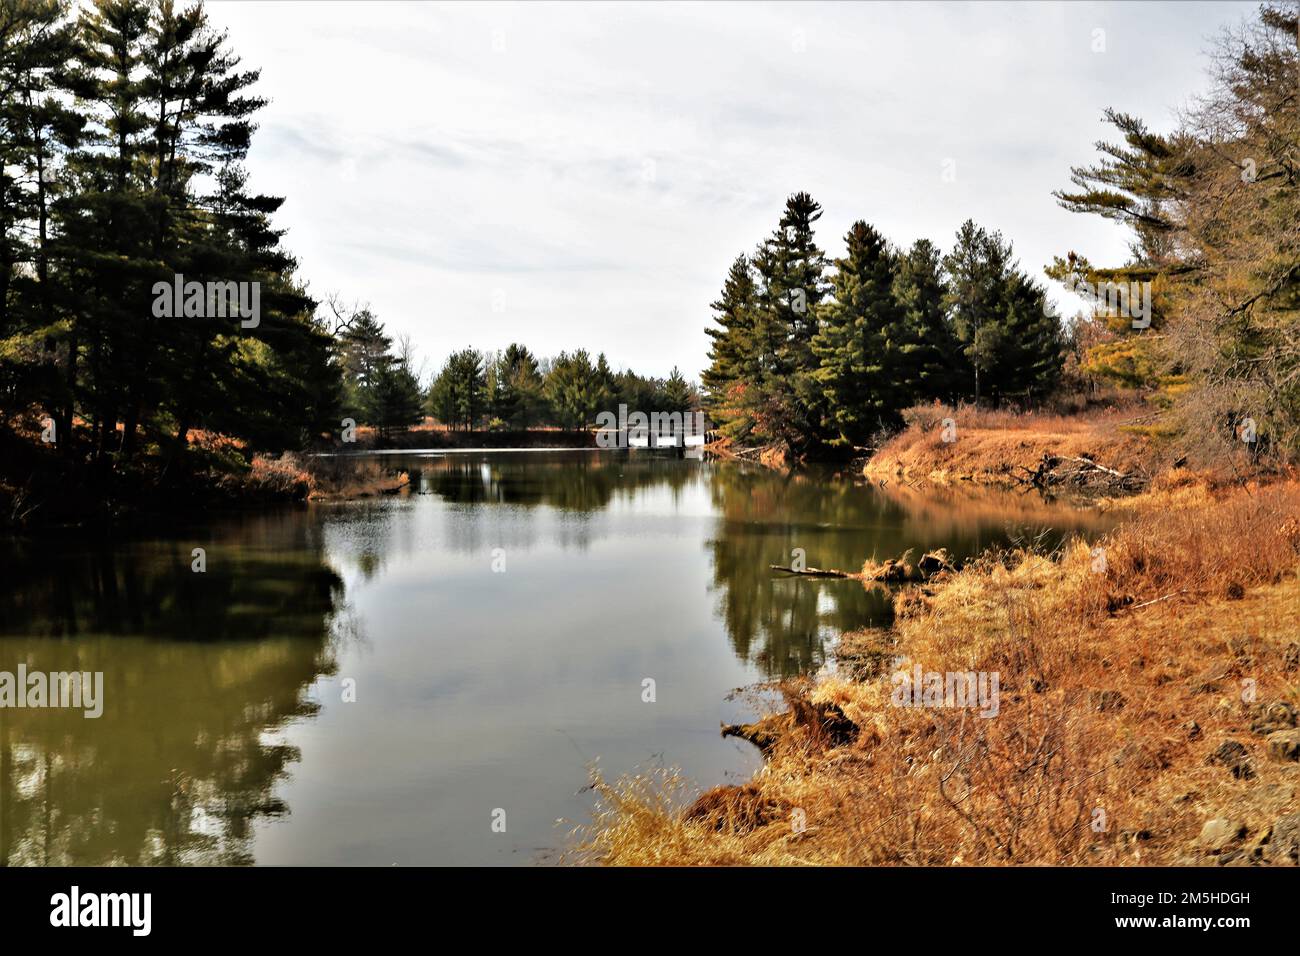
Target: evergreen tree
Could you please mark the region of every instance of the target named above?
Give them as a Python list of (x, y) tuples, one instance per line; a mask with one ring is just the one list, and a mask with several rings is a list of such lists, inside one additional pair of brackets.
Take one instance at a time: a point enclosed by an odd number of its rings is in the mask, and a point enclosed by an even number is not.
[(373, 423), (378, 429), (382, 438), (422, 422), (424, 417), (424, 397), (418, 378), (411, 367), (409, 357), (405, 355), (383, 363), (372, 386)]
[(610, 407), (616, 403), (617, 389), (616, 378), (609, 365), (605, 355), (602, 351), (598, 356), (592, 372), (595, 409), (600, 410), (615, 410)]
[(815, 242), (813, 227), (822, 215), (821, 206), (804, 192), (791, 195), (777, 229), (756, 251), (753, 262), (761, 281), (753, 332), (752, 361), (757, 369), (756, 389), (750, 390), (744, 409), (756, 438), (784, 440), (790, 447), (807, 448), (821, 434), (824, 405), (823, 390), (811, 375), (818, 365), (811, 346), (817, 327), (818, 307), (827, 292), (825, 255)]
[(561, 427), (567, 429), (580, 429), (592, 421), (597, 410), (597, 390), (590, 358), (586, 351), (579, 349), (572, 353), (561, 352), (553, 362), (545, 381), (545, 388), (554, 416)]
[(500, 398), (501, 410), (497, 414), (514, 428), (527, 429), (544, 413), (543, 383), (538, 364), (532, 353), (522, 345), (513, 342), (501, 355), (499, 360)]
[(896, 423), (898, 411), (914, 398), (905, 379), (905, 348), (911, 344), (904, 310), (895, 298), (896, 254), (874, 228), (859, 220), (846, 235), (847, 256), (836, 261), (837, 270), (833, 278), (833, 298), (821, 309), (821, 327), (811, 346), (820, 364), (812, 376), (823, 390), (829, 422), (837, 434), (835, 444), (860, 445), (878, 428)]
[(742, 254), (733, 261), (718, 300), (711, 304), (717, 326), (705, 329), (711, 340), (709, 354), (710, 364), (701, 377), (710, 411), (724, 435), (734, 438), (742, 438), (751, 425), (746, 410), (746, 390), (755, 387), (759, 377), (754, 329), (755, 315), (758, 303), (758, 287), (748, 257)]
[(1129, 262), (1119, 267), (1096, 268), (1073, 251), (1055, 260), (1046, 273), (1072, 290), (1096, 291), (1112, 283), (1128, 289), (1145, 282), (1152, 283), (1150, 320), (1135, 324), (1127, 310), (1101, 310), (1094, 314), (1112, 333), (1107, 340), (1093, 345), (1083, 365), (1088, 372), (1126, 385), (1151, 387), (1160, 383), (1157, 338), (1172, 304), (1166, 294), (1170, 281), (1188, 270), (1176, 242), (1179, 202), (1186, 199), (1188, 180), (1198, 174), (1197, 148), (1185, 130), (1167, 136), (1151, 132), (1139, 118), (1107, 108), (1103, 118), (1122, 135), (1123, 143), (1098, 143), (1103, 158), (1093, 166), (1072, 167), (1071, 178), (1076, 190), (1053, 192), (1059, 203), (1070, 211), (1102, 216), (1133, 230)]
[(450, 428), (475, 429), (487, 410), (486, 378), (483, 355), (474, 349), (466, 348), (450, 355), (431, 387), (428, 400), (429, 412)]
[(949, 289), (946, 299), (963, 361), (964, 393), (978, 402), (988, 397), (996, 404), (1010, 397), (1041, 397), (1055, 385), (1064, 361), (1064, 338), (1059, 322), (1046, 303), (1045, 292), (1017, 268), (1011, 245), (997, 232), (990, 233), (968, 220), (959, 228), (953, 249), (945, 258)]
[(62, 193), (63, 170), (57, 165), (57, 156), (77, 146), (86, 120), (70, 106), (69, 67), (76, 53), (74, 26), (59, 3), (47, 0), (0, 5), (0, 165), (0, 412), (22, 411), (34, 401), (52, 412), (65, 456), (72, 454), (72, 396), (65, 371), (60, 372), (58, 346), (67, 329), (57, 310), (61, 274), (51, 268), (56, 237), (52, 221), (53, 205)]
[(960, 366), (959, 346), (948, 320), (945, 304), (948, 289), (943, 273), (941, 253), (931, 241), (923, 238), (916, 241), (907, 253), (898, 257), (893, 293), (904, 313), (904, 320), (908, 329), (904, 350), (905, 380), (913, 401), (937, 400), (953, 404), (957, 401), (959, 384), (955, 370)]
[(675, 365), (669, 376), (664, 382), (659, 411), (676, 412), (690, 412), (693, 402), (692, 389)]
[(1031, 402), (1048, 396), (1059, 383), (1068, 342), (1060, 323), (1048, 306), (1044, 289), (1017, 269), (1007, 276), (1002, 296), (1003, 310), (996, 325), (1000, 339), (995, 355), (990, 392), (995, 401), (1010, 398), (1021, 398)]
[(371, 424), (377, 424), (377, 406), (375, 400), (375, 390), (381, 377), (391, 364), (392, 338), (385, 333), (383, 325), (367, 307), (355, 314), (337, 339), (339, 362), (343, 378), (344, 409), (357, 420)]

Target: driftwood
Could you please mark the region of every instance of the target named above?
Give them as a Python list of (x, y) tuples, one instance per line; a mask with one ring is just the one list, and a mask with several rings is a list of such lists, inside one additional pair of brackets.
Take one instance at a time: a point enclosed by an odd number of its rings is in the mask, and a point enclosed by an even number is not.
[(772, 570), (794, 575), (822, 578), (834, 578), (886, 583), (924, 581), (943, 571), (952, 571), (953, 567), (945, 548), (926, 553), (915, 565), (909, 562), (910, 550), (897, 559), (889, 559), (881, 564), (867, 563), (860, 572), (851, 572), (835, 569), (805, 568), (801, 569), (773, 564), (768, 566)]
[(1126, 473), (1099, 463), (1089, 456), (1066, 456), (1044, 453), (1041, 459), (1033, 469), (1018, 466), (1023, 475), (1012, 472), (1009, 477), (1021, 484), (1044, 490), (1061, 485), (1103, 487), (1118, 491), (1133, 491), (1142, 488), (1147, 482), (1146, 476), (1133, 473)]
[(863, 575), (859, 573), (842, 571), (837, 569), (827, 569), (811, 568), (797, 569), (793, 567), (771, 564), (770, 569), (794, 575), (799, 575), (813, 577), (862, 579)]

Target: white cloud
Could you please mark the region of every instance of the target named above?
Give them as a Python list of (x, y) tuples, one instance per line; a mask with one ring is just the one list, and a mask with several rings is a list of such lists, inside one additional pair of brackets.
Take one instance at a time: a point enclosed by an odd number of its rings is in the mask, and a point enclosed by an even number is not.
[[(455, 347), (500, 348), (517, 339), (543, 355), (580, 346), (647, 373), (664, 374), (675, 364), (692, 376), (705, 364), (709, 310), (730, 261), (772, 230), (788, 193), (806, 189), (826, 207), (818, 238), (833, 256), (852, 220), (865, 218), (901, 244), (926, 235), (944, 247), (967, 216), (1004, 232), (1032, 273), (1071, 248), (1107, 263), (1124, 258), (1127, 239), (1119, 230), (1060, 210), (1050, 191), (1068, 185), (1069, 165), (1091, 162), (1104, 106), (1135, 112), (1160, 127), (1204, 81), (1204, 47), (1219, 26), (1250, 15), (1252, 3), (1134, 4), (456, 4), (212, 3), (208, 11), (248, 66), (262, 69), (261, 94), (271, 97), (248, 161), (254, 188), (289, 198), (277, 218), (314, 291), (369, 301), (394, 333), (409, 333), (432, 367)], [(1106, 52), (1092, 52), (1095, 29), (1106, 30)], [(955, 162), (955, 182), (940, 180), (947, 159)]]

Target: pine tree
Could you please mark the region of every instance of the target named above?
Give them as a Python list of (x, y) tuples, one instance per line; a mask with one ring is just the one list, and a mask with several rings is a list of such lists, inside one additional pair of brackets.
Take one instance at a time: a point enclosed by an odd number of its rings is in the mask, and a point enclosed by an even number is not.
[(1064, 361), (1064, 338), (1060, 323), (1048, 306), (1044, 291), (1019, 270), (1011, 245), (997, 232), (990, 233), (968, 219), (959, 229), (953, 249), (944, 259), (949, 287), (947, 302), (962, 359), (965, 387), (961, 390), (978, 404), (985, 397), (997, 404), (1012, 397), (1040, 398), (1056, 384)]
[(948, 291), (942, 268), (942, 254), (931, 241), (923, 238), (916, 241), (907, 253), (899, 256), (893, 294), (904, 312), (908, 343), (903, 347), (905, 371), (903, 376), (913, 401), (937, 400), (953, 404), (957, 400), (959, 384), (956, 369), (960, 367), (959, 346), (948, 319), (945, 302)]
[(822, 389), (811, 375), (818, 365), (811, 346), (817, 327), (818, 308), (827, 291), (825, 255), (815, 242), (813, 227), (822, 215), (821, 206), (804, 192), (791, 195), (777, 229), (757, 250), (752, 261), (761, 281), (754, 323), (751, 361), (756, 369), (755, 389), (750, 390), (744, 409), (756, 438), (782, 440), (791, 447), (806, 448), (820, 437), (825, 409)]
[(521, 429), (528, 429), (544, 411), (543, 384), (537, 361), (527, 347), (513, 342), (500, 356), (501, 406), (505, 413), (497, 412), (511, 426)]
[(670, 412), (687, 412), (691, 409), (693, 400), (691, 388), (675, 365), (669, 376), (664, 382), (660, 407), (655, 410)]
[(597, 395), (590, 357), (585, 350), (579, 349), (572, 353), (561, 352), (554, 360), (545, 381), (545, 389), (552, 411), (561, 427), (567, 429), (580, 429), (593, 419), (597, 410)]
[(1096, 291), (1114, 283), (1127, 290), (1147, 281), (1151, 283), (1151, 315), (1136, 325), (1127, 310), (1103, 310), (1095, 314), (1112, 331), (1108, 341), (1094, 345), (1085, 361), (1085, 369), (1124, 385), (1152, 387), (1160, 383), (1157, 338), (1172, 304), (1166, 293), (1170, 280), (1188, 271), (1175, 242), (1178, 203), (1186, 198), (1187, 181), (1197, 174), (1196, 147), (1186, 132), (1163, 135), (1151, 132), (1139, 118), (1107, 108), (1103, 118), (1123, 135), (1123, 143), (1098, 143), (1103, 158), (1093, 166), (1071, 168), (1075, 191), (1059, 190), (1052, 194), (1069, 211), (1098, 215), (1132, 229), (1129, 262), (1119, 267), (1096, 268), (1072, 250), (1066, 257), (1056, 257), (1046, 274), (1072, 290)]
[(422, 391), (417, 377), (411, 367), (409, 357), (401, 356), (383, 364), (373, 385), (372, 405), (374, 410), (372, 419), (382, 438), (422, 422), (424, 417)]
[(371, 424), (376, 422), (375, 388), (390, 363), (392, 340), (385, 332), (382, 324), (367, 307), (353, 315), (350, 323), (337, 338), (337, 345), (344, 386), (344, 410), (357, 420)]
[(896, 254), (874, 228), (859, 220), (846, 235), (847, 256), (836, 261), (832, 299), (821, 309), (821, 327), (811, 346), (819, 364), (812, 376), (822, 389), (830, 425), (835, 431), (834, 444), (853, 446), (865, 443), (874, 430), (896, 423), (897, 413), (912, 397), (902, 376), (909, 330), (904, 311), (895, 297)]
[(612, 410), (617, 391), (616, 379), (603, 351), (598, 356), (592, 372), (593, 380), (592, 384), (594, 405), (597, 410)]
[(1047, 397), (1059, 383), (1066, 350), (1066, 338), (1059, 321), (1048, 307), (1044, 289), (1016, 269), (1006, 277), (1002, 296), (1003, 310), (996, 325), (1001, 339), (995, 355), (990, 392), (995, 401), (1010, 398), (1022, 398), (1030, 402)]
[(742, 438), (751, 424), (745, 409), (745, 389), (755, 387), (760, 372), (754, 335), (755, 314), (758, 303), (758, 287), (748, 257), (742, 254), (733, 261), (718, 300), (711, 304), (717, 326), (705, 329), (712, 342), (709, 353), (710, 364), (700, 377), (706, 393), (708, 407), (723, 434), (733, 438)]
[(57, 238), (52, 210), (63, 190), (64, 173), (56, 157), (79, 144), (85, 120), (70, 104), (69, 65), (75, 57), (75, 27), (55, 0), (32, 0), (0, 6), (0, 172), (0, 411), (21, 411), (34, 402), (49, 410), (57, 423), (61, 451), (70, 458), (74, 450), (72, 423), (73, 398), (65, 361), (60, 360), (69, 326), (58, 308), (62, 275), (52, 266)]
[(430, 389), (427, 402), (429, 413), (450, 428), (475, 429), (488, 409), (484, 356), (470, 347), (450, 355)]

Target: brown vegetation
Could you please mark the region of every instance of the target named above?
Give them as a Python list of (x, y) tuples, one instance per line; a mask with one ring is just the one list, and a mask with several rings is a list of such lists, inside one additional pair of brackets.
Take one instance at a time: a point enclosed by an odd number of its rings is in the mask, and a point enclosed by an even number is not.
[[(1067, 459), (1089, 459), (1106, 469), (1145, 477), (1155, 472), (1170, 455), (1163, 447), (1158, 430), (1151, 428), (1152, 418), (1141, 406), (1126, 405), (1072, 415), (994, 410), (964, 406), (953, 408), (936, 405), (916, 407), (905, 412), (906, 428), (886, 442), (865, 465), (864, 474), (875, 481), (923, 479), (938, 483), (965, 481), (990, 484), (1014, 484), (1039, 468), (1045, 456)], [(945, 421), (951, 421), (954, 430), (945, 431)]]
[[(1079, 540), (1052, 556), (1025, 549), (988, 555), (943, 580), (908, 588), (898, 595), (894, 627), (844, 636), (839, 676), (789, 691), (790, 712), (766, 720), (767, 766), (745, 787), (716, 788), (683, 813), (686, 785), (671, 774), (596, 784), (601, 798), (593, 823), (579, 834), (584, 858), (611, 864), (1130, 864), (1294, 862), (1300, 743), (1294, 728), (1300, 686), (1300, 653), (1295, 622), (1300, 612), (1300, 483), (1222, 489), (1179, 475), (1126, 504), (1124, 523), (1093, 547)], [(977, 709), (896, 706), (890, 672), (917, 665), (930, 672), (996, 672), (1001, 679), (998, 714), (983, 718)]]

